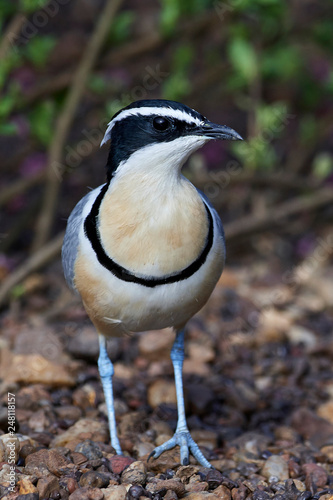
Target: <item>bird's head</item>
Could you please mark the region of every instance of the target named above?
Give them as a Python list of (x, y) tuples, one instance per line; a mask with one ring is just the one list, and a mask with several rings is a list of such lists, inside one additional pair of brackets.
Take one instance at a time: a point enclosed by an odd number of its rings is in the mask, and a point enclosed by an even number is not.
[(202, 146), (208, 141), (213, 139), (242, 140), (241, 136), (230, 127), (213, 123), (196, 111), (183, 104), (173, 101), (157, 99), (159, 100), (143, 100), (134, 102), (114, 115), (108, 126), (100, 146), (111, 140), (111, 144), (107, 167), (109, 179), (116, 173), (134, 162), (141, 165), (161, 165), (165, 164), (172, 165), (179, 170), (190, 154)]

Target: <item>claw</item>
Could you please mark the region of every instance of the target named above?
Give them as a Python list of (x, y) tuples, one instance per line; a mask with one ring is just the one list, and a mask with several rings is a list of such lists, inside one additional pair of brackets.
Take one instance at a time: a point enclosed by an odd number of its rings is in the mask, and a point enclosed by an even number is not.
[(151, 458), (155, 458), (155, 450), (153, 450), (149, 455), (147, 459), (147, 462), (149, 462)]
[(204, 467), (213, 468), (212, 466), (204, 456), (195, 442), (188, 431), (184, 432), (176, 432), (172, 438), (163, 444), (157, 447), (152, 451), (148, 457), (147, 462), (152, 458), (156, 459), (165, 451), (172, 449), (176, 446), (180, 446), (180, 462), (184, 465), (189, 465), (189, 453), (191, 452), (195, 459)]

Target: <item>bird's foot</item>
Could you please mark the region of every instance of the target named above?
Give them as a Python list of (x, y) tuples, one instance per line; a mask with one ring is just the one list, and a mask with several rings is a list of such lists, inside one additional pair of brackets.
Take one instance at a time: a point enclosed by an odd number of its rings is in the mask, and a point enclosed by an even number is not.
[(171, 449), (178, 445), (180, 448), (180, 456), (182, 465), (189, 465), (189, 456), (190, 452), (194, 457), (201, 465), (205, 467), (212, 468), (212, 466), (204, 456), (195, 442), (188, 431), (177, 432), (177, 430), (174, 435), (171, 439), (159, 446), (154, 449), (150, 454), (148, 458), (148, 462), (152, 458), (154, 459), (159, 457), (163, 452)]

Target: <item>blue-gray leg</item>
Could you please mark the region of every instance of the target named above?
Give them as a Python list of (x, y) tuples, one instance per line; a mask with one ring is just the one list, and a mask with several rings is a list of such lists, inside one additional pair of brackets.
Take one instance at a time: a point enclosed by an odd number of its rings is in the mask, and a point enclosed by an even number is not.
[(198, 462), (205, 467), (213, 467), (206, 459), (195, 442), (192, 438), (187, 427), (185, 412), (182, 375), (184, 356), (184, 330), (176, 331), (176, 338), (171, 351), (171, 359), (173, 364), (175, 380), (177, 402), (178, 414), (178, 421), (176, 430), (174, 436), (168, 441), (154, 449), (149, 457), (158, 458), (164, 451), (169, 450), (178, 445), (180, 446), (180, 456), (182, 465), (189, 465), (189, 453), (191, 452)]
[(100, 349), (98, 361), (98, 366), (103, 388), (107, 409), (111, 442), (112, 447), (114, 448), (117, 454), (121, 455), (122, 451), (120, 445), (117, 434), (114, 404), (112, 379), (114, 372), (113, 364), (112, 363), (108, 356), (106, 348), (106, 340), (103, 335), (99, 334), (99, 349)]

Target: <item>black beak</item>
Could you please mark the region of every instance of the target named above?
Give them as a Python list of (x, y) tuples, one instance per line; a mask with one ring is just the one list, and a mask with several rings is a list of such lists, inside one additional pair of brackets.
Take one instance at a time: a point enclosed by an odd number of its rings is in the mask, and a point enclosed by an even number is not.
[(229, 127), (224, 125), (215, 124), (207, 120), (202, 124), (202, 125), (198, 127), (197, 132), (201, 134), (210, 139), (236, 140), (244, 140), (236, 131)]

